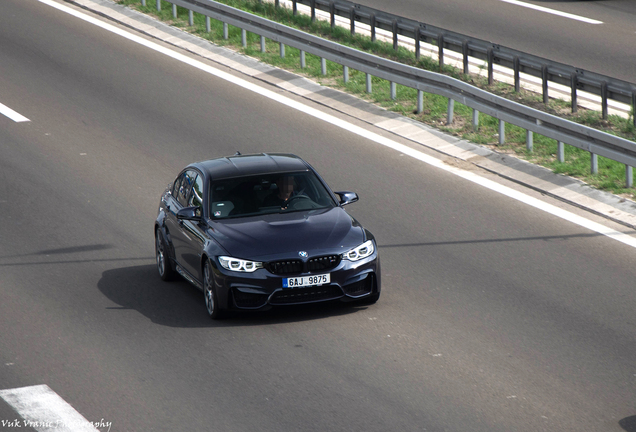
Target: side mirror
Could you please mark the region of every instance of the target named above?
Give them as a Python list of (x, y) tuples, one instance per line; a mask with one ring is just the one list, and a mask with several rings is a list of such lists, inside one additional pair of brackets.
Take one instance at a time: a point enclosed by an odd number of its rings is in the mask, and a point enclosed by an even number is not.
[(200, 221), (202, 216), (200, 208), (195, 206), (196, 207), (186, 207), (179, 210), (176, 214), (177, 220), (183, 220)]
[(343, 206), (352, 203), (357, 202), (359, 199), (358, 195), (354, 192), (345, 191), (341, 191), (339, 192), (335, 192), (335, 194), (339, 196), (340, 200), (339, 203)]

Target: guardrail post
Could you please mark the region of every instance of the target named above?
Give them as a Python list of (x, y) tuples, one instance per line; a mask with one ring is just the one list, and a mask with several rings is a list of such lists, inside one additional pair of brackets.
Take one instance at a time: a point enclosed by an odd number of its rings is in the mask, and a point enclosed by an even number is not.
[(285, 45), (282, 43), (280, 43), (280, 47), (279, 49), (281, 58), (285, 58)]
[(475, 109), (473, 109), (472, 114), (472, 123), (474, 131), (477, 131), (479, 128), (479, 111)]
[(503, 145), (505, 142), (505, 123), (504, 121), (500, 119), (499, 121), (498, 128), (498, 141), (499, 145)]
[(603, 119), (607, 119), (608, 115), (608, 103), (607, 99), (608, 95), (608, 86), (607, 82), (604, 81), (601, 85), (601, 89), (602, 109), (602, 117)]
[(454, 103), (455, 101), (449, 97), (448, 101), (447, 110), (447, 120), (446, 124), (449, 125), (453, 124), (454, 114)]
[(225, 40), (229, 39), (229, 34), (228, 23), (223, 23), (223, 37)]
[(372, 93), (372, 77), (368, 72), (366, 75), (366, 92), (368, 93)]
[(241, 29), (241, 42), (243, 47), (246, 47), (247, 45), (247, 33), (245, 29)]
[(211, 32), (211, 18), (208, 16), (205, 17), (206, 27), (206, 32), (209, 33)]
[(334, 28), (335, 26), (335, 5), (334, 1), (330, 1), (329, 5), (330, 17), (330, 22), (331, 28)]
[(514, 81), (515, 91), (516, 92), (520, 92), (520, 60), (518, 56), (515, 56), (513, 60)]
[(593, 153), (591, 153), (591, 173), (594, 174), (598, 174), (598, 155)]
[(266, 52), (266, 40), (264, 36), (260, 36), (260, 44), (261, 52), (264, 53)]
[(444, 64), (444, 35), (440, 34), (437, 41), (438, 47), (438, 57), (440, 72), (443, 68)]
[(294, 16), (297, 15), (297, 0), (292, 0), (292, 11)]
[(575, 72), (571, 74), (571, 101), (572, 113), (576, 113), (578, 111), (577, 90), (578, 81), (578, 77)]
[(632, 96), (632, 118), (634, 126), (636, 126), (636, 91), (633, 91)]
[(146, 5), (146, 0), (142, 0), (142, 6), (145, 7)]
[(533, 132), (529, 130), (526, 130), (526, 145), (527, 151), (532, 152), (533, 150)]
[(349, 70), (348, 66), (343, 66), (343, 79), (344, 83), (348, 83), (349, 79)]
[(392, 22), (393, 43), (393, 48), (396, 52), (398, 49), (398, 23), (396, 19), (395, 18)]
[(463, 67), (463, 73), (468, 75), (469, 71), (469, 66), (468, 55), (469, 47), (468, 42), (466, 39), (462, 44)]
[(176, 4), (172, 4), (172, 14), (173, 18), (177, 18), (177, 6)]
[(420, 54), (421, 48), (420, 44), (421, 36), (421, 32), (420, 27), (417, 27), (415, 31), (415, 54), (416, 60), (420, 60)]
[(494, 81), (493, 74), (493, 72), (494, 52), (492, 48), (487, 49), (487, 58), (488, 80), (488, 85), (492, 85)]
[[(350, 10), (349, 16), (350, 22), (350, 31), (351, 35), (355, 35), (355, 8), (353, 5)], [(372, 41), (375, 41), (375, 15), (372, 15), (373, 19), (373, 24), (371, 28), (372, 34)]]
[(156, 7), (157, 11), (161, 11), (161, 0), (156, 0)]
[(542, 65), (541, 69), (542, 83), (543, 102), (544, 104), (548, 104), (549, 102), (548, 87), (548, 68), (546, 65)]
[(306, 62), (305, 51), (301, 50), (300, 53), (300, 61), (301, 67), (303, 70), (306, 66)]
[(417, 105), (417, 106), (416, 110), (418, 114), (422, 112), (423, 110), (423, 92), (422, 90), (418, 90)]
[(327, 75), (327, 69), (326, 60), (325, 58), (321, 58), (321, 74), (324, 75), (322, 76)]
[(316, 4), (315, 0), (310, 0), (311, 15), (311, 19), (312, 23), (315, 22), (316, 18)]
[(563, 163), (565, 162), (564, 151), (564, 143), (560, 141), (558, 141), (557, 144), (557, 156), (558, 162)]
[(632, 188), (633, 186), (633, 169), (631, 166), (627, 165), (626, 166), (626, 187), (628, 188)]
[(390, 96), (392, 100), (395, 100), (396, 98), (396, 83), (394, 82), (390, 82)]
[(189, 10), (189, 26), (193, 26), (194, 24), (193, 19), (194, 21), (194, 17), (193, 13), (195, 13), (191, 10)]

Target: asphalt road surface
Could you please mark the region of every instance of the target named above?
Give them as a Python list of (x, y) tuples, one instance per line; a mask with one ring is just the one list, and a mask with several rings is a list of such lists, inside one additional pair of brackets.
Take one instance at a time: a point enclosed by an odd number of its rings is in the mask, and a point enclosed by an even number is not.
[[(592, 431), (630, 431), (629, 418), (636, 415), (636, 302), (634, 249), (444, 172), (192, 68), (32, 0), (4, 0), (0, 17), (0, 102), (31, 120), (18, 123), (0, 114), (0, 390), (46, 384), (87, 419), (112, 421), (112, 431)], [(239, 315), (217, 323), (207, 318), (201, 293), (185, 282), (163, 283), (155, 272), (152, 228), (160, 194), (182, 167), (193, 161), (232, 154), (236, 152), (294, 152), (309, 161), (335, 190), (357, 190), (362, 200), (346, 208), (377, 236), (383, 269), (383, 295), (372, 307), (324, 305)], [(0, 420), (16, 419), (17, 414), (0, 399)]]
[[(356, 0), (357, 3), (420, 21), (425, 23), (471, 36), (594, 72), (635, 83), (636, 77), (636, 2), (629, 0), (558, 1), (554, 0), (514, 1), (502, 0), (395, 0), (388, 2), (381, 0)], [(602, 22), (601, 24), (592, 24), (580, 20), (580, 17)], [(550, 9), (550, 12), (530, 8), (526, 5)], [(573, 14), (577, 18), (567, 17), (562, 14)]]

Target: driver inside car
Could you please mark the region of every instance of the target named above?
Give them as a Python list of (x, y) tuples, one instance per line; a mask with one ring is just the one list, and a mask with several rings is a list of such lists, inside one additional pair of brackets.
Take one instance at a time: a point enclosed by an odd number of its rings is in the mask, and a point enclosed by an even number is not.
[(277, 190), (269, 194), (264, 200), (263, 205), (266, 206), (277, 206), (284, 210), (285, 210), (290, 199), (295, 195), (294, 193), (295, 181), (293, 176), (281, 176), (276, 182)]

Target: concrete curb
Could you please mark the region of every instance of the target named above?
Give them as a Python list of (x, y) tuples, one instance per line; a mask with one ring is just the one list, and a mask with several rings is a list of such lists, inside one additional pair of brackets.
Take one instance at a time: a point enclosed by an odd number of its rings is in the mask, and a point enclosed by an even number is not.
[(606, 192), (597, 190), (578, 180), (554, 173), (547, 169), (530, 163), (451, 136), (433, 128), (379, 107), (356, 97), (335, 89), (324, 87), (308, 79), (266, 64), (255, 59), (215, 45), (206, 40), (165, 24), (141, 13), (117, 4), (110, 0), (64, 0), (70, 3), (149, 36), (228, 67), (239, 72), (320, 104), (448, 156), (462, 160), (524, 186), (606, 218), (630, 228), (636, 229), (636, 203)]

